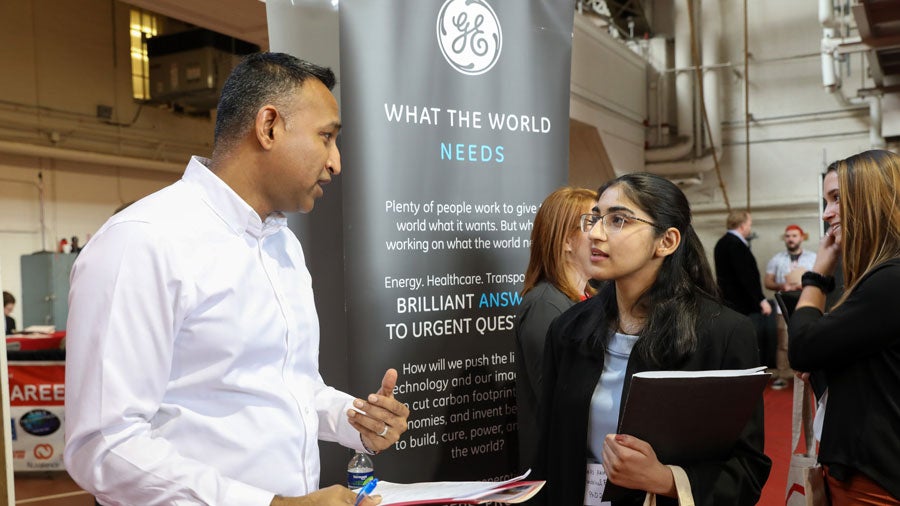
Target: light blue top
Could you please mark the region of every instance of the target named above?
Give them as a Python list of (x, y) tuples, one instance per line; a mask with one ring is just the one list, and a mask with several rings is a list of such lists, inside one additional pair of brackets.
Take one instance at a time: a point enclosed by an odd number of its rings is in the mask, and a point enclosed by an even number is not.
[(603, 370), (592, 396), (590, 408), (588, 439), (588, 445), (595, 459), (602, 464), (602, 454), (603, 442), (606, 435), (617, 433), (620, 407), (625, 375), (628, 361), (633, 348), (639, 336), (615, 332), (611, 337), (606, 350)]

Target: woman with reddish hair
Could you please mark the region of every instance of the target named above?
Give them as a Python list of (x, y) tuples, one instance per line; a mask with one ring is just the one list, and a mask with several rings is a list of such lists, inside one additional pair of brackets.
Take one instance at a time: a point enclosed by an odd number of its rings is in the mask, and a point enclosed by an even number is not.
[(535, 217), (531, 237), (530, 261), (526, 271), (522, 303), (517, 310), (516, 329), (518, 425), (520, 465), (523, 471), (532, 465), (537, 441), (536, 417), (538, 412), (536, 398), (540, 388), (545, 336), (552, 321), (567, 309), (593, 292), (588, 283), (592, 276), (593, 265), (590, 254), (590, 241), (579, 225), (580, 216), (589, 212), (597, 197), (596, 192), (584, 188), (562, 187), (546, 197)]

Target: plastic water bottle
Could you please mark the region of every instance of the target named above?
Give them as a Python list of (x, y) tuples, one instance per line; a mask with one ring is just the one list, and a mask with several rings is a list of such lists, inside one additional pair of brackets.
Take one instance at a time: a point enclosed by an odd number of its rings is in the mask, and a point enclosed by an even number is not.
[(357, 489), (363, 486), (374, 478), (374, 466), (372, 460), (368, 454), (360, 452), (356, 452), (349, 462), (347, 468), (347, 480), (348, 488), (353, 489)]

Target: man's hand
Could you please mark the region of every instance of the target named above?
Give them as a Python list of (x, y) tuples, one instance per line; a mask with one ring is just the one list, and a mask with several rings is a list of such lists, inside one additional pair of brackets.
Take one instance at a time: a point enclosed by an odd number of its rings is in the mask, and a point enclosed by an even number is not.
[(762, 315), (767, 316), (771, 314), (772, 312), (772, 308), (768, 300), (764, 299), (760, 302), (760, 307)]
[[(345, 487), (338, 485), (334, 485), (327, 488), (322, 489), (302, 497), (285, 497), (277, 496), (271, 501), (270, 506), (339, 506), (354, 505), (356, 500), (357, 494)], [(381, 501), (381, 496), (375, 495), (373, 496), (367, 496), (360, 502), (360, 506), (377, 506)]]
[(789, 272), (785, 277), (785, 281), (783, 291), (798, 290), (802, 288), (801, 284), (802, 276), (808, 269), (801, 267), (796, 267)]
[(396, 369), (388, 369), (383, 378), (380, 388), (377, 393), (368, 395), (367, 401), (358, 398), (354, 402), (354, 406), (365, 413), (352, 410), (347, 411), (349, 423), (360, 432), (362, 440), (367, 448), (374, 451), (380, 451), (388, 448), (399, 440), (400, 435), (407, 430), (407, 419), (409, 415), (409, 409), (394, 398), (393, 391), (398, 375)]

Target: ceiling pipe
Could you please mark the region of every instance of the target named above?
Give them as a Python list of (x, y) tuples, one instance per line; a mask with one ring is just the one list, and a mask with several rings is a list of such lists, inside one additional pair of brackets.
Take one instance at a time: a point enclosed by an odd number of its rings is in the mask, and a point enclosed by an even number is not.
[(871, 96), (866, 99), (869, 105), (870, 119), (870, 127), (869, 131), (870, 143), (872, 148), (883, 148), (887, 145), (882, 133), (882, 104), (880, 96)]
[(836, 17), (833, 0), (819, 0), (818, 13), (819, 11), (819, 22), (823, 27), (833, 29), (838, 29), (842, 26), (849, 25), (853, 15), (847, 15), (839, 17)]
[(714, 169), (722, 153), (721, 142), (722, 137), (719, 94), (720, 86), (719, 67), (729, 67), (718, 63), (721, 34), (718, 28), (721, 20), (718, 1), (706, 2), (703, 10), (702, 37), (703, 45), (702, 65), (706, 111), (713, 146), (706, 146), (708, 155), (685, 160), (700, 143), (695, 139), (702, 139), (704, 135), (698, 135), (695, 130), (702, 132), (702, 123), (695, 125), (694, 119), (695, 99), (695, 80), (698, 72), (697, 67), (701, 62), (694, 62), (692, 55), (690, 2), (682, 1), (674, 2), (676, 86), (677, 125), (680, 136), (678, 144), (645, 150), (645, 170), (668, 177), (680, 177), (682, 181), (701, 182), (700, 173)]
[(704, 173), (701, 172), (697, 174), (689, 176), (679, 177), (670, 177), (669, 180), (680, 187), (686, 187), (697, 186), (703, 183), (704, 177)]
[(822, 44), (823, 50), (821, 54), (821, 60), (822, 82), (825, 89), (830, 93), (832, 93), (836, 91), (838, 87), (838, 82), (833, 55), (826, 50), (829, 39), (826, 35), (822, 40)]
[[(663, 176), (681, 176), (700, 173), (709, 171), (715, 168), (715, 160), (712, 154), (706, 156), (689, 160), (680, 160), (664, 162), (660, 162), (646, 165), (646, 170), (655, 174)], [(721, 146), (715, 149), (716, 157), (721, 158), (722, 150)]]
[[(675, 76), (677, 121), (678, 133), (692, 149), (696, 138), (695, 133), (693, 110), (694, 98), (693, 74), (689, 72), (678, 72)], [(689, 10), (688, 2), (677, 0), (674, 4), (675, 56), (675, 68), (688, 68), (701, 63), (692, 61), (690, 21), (689, 17), (695, 14)]]
[[(674, 143), (664, 146), (656, 146), (645, 149), (645, 162), (650, 163), (677, 160), (687, 157), (691, 152), (694, 146), (694, 142), (690, 136), (679, 136)], [(707, 107), (708, 111), (714, 108), (713, 115), (717, 126), (720, 122), (718, 105), (719, 95), (719, 83), (721, 78), (717, 74), (709, 80), (710, 84), (705, 86), (711, 86), (715, 87), (713, 100)], [(732, 63), (709, 63), (700, 67), (705, 74), (711, 71), (717, 72), (724, 69), (732, 68)], [(661, 69), (659, 81), (662, 82), (665, 75), (669, 73), (696, 73), (697, 67), (692, 66), (684, 68)], [(716, 141), (714, 145), (721, 145), (721, 128), (717, 127), (714, 133)], [(657, 86), (658, 93), (657, 102), (661, 102), (664, 98), (664, 93), (659, 92), (663, 86)], [(713, 56), (704, 61), (713, 61), (718, 57)], [(662, 113), (657, 116), (662, 118)]]
[(650, 163), (668, 161), (683, 158), (690, 154), (693, 148), (693, 139), (689, 136), (679, 136), (677, 142), (674, 144), (666, 146), (649, 148), (645, 150), (645, 162)]
[[(682, 158), (690, 154), (694, 147), (694, 132), (693, 109), (694, 92), (692, 72), (680, 69), (693, 69), (694, 62), (692, 61), (689, 17), (691, 14), (685, 1), (674, 2), (674, 39), (675, 43), (674, 52), (674, 76), (675, 80), (678, 142), (668, 146), (655, 147), (645, 150), (646, 170), (653, 172), (652, 164), (674, 160)], [(659, 100), (665, 100), (664, 96), (660, 95)], [(662, 123), (662, 117), (657, 119)]]
[(820, 23), (823, 27), (832, 28), (836, 28), (837, 25), (834, 14), (834, 9), (833, 0), (819, 0), (818, 6), (819, 18)]
[(0, 153), (75, 162), (89, 164), (138, 169), (179, 173), (183, 172), (187, 162), (181, 163), (168, 162), (116, 155), (54, 147), (4, 141), (0, 140)]
[[(720, 45), (722, 41), (721, 27), (722, 23), (719, 1), (713, 0), (704, 3), (701, 14), (701, 35), (702, 63), (704, 70), (718, 64), (720, 59)], [(710, 128), (711, 145), (705, 147), (714, 149), (722, 144), (722, 134), (720, 106), (721, 100), (720, 72), (713, 70), (706, 70), (703, 74), (703, 92), (706, 111), (706, 120)], [(703, 138), (702, 134), (699, 138)]]
[(821, 58), (822, 80), (824, 88), (831, 94), (845, 107), (852, 107), (864, 104), (868, 106), (869, 112), (869, 141), (872, 148), (883, 148), (886, 144), (882, 131), (882, 108), (881, 97), (877, 95), (849, 98), (845, 96), (841, 89), (842, 77), (834, 56), (841, 44), (850, 40), (855, 43), (858, 38), (848, 39), (841, 39), (836, 37), (837, 31), (842, 25), (849, 25), (847, 17), (839, 18), (835, 16), (833, 0), (819, 0), (819, 20), (823, 28), (823, 37), (821, 41)]

